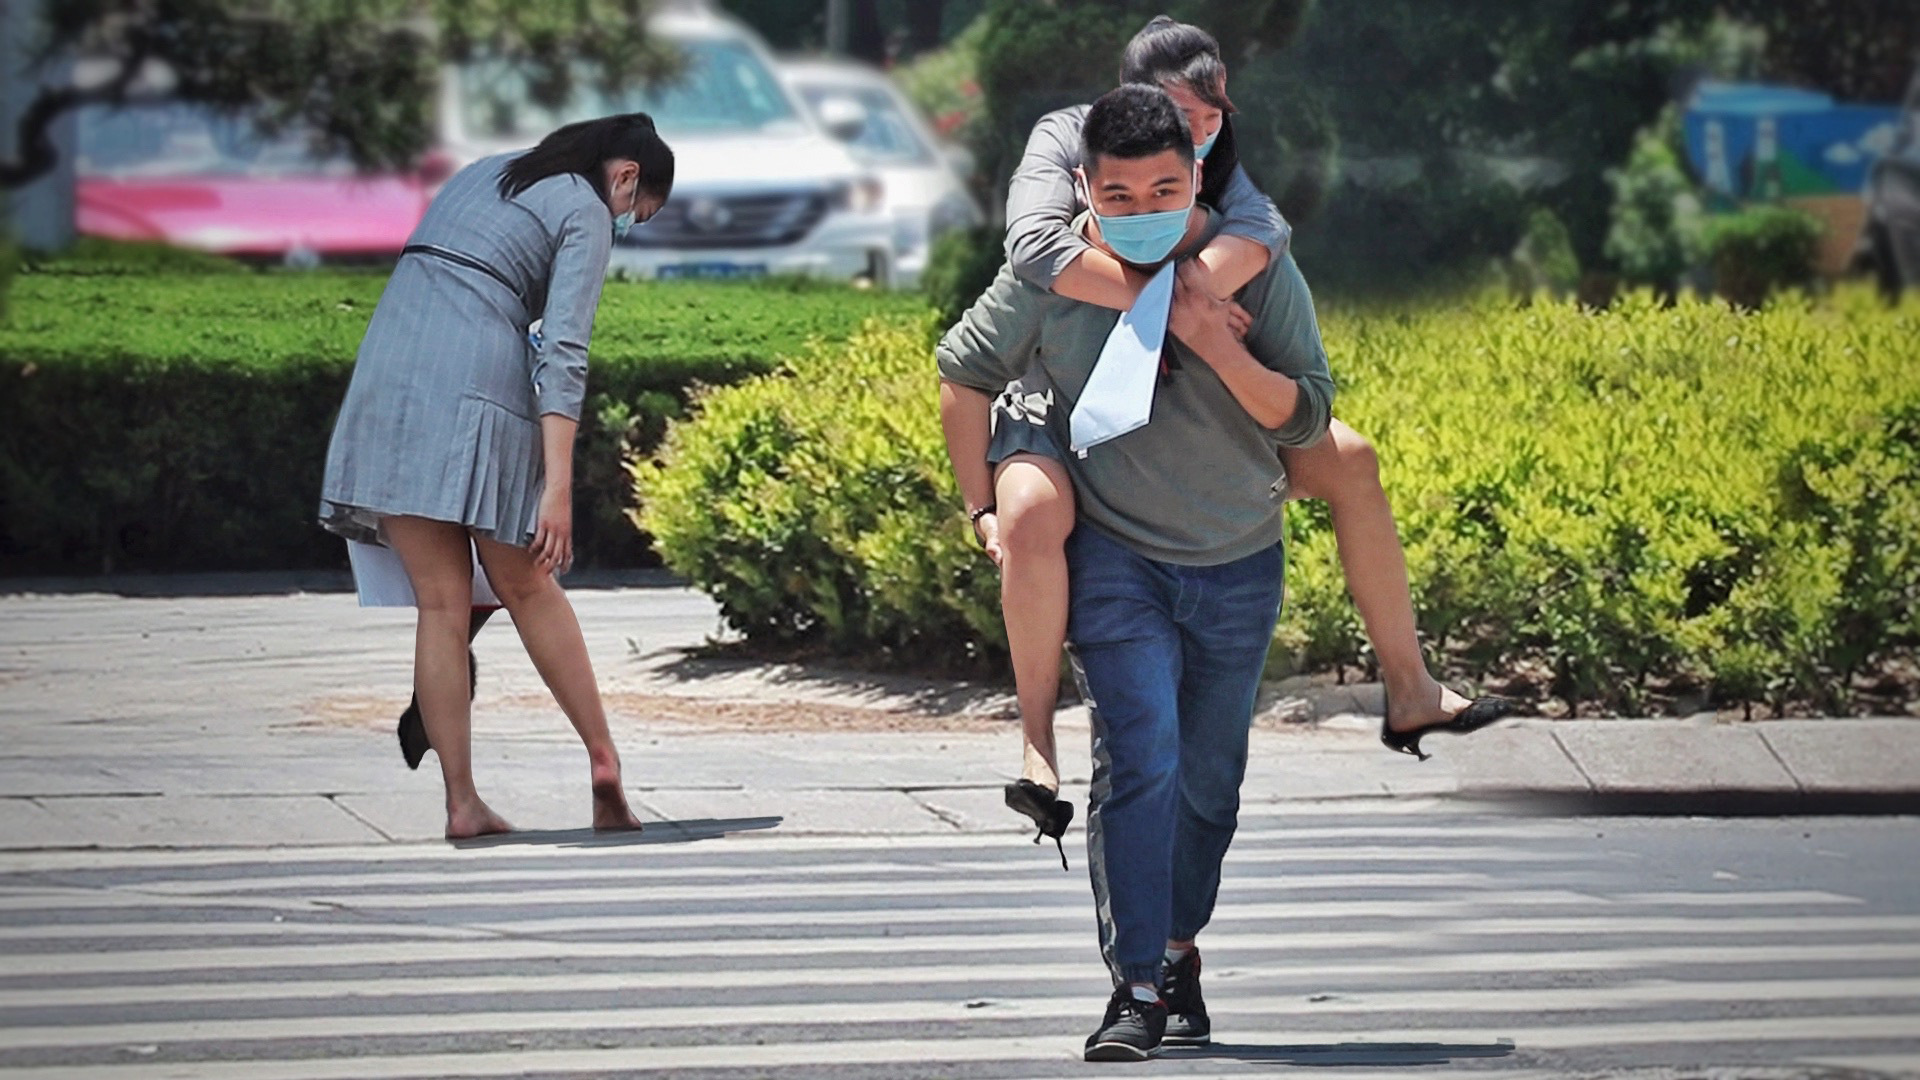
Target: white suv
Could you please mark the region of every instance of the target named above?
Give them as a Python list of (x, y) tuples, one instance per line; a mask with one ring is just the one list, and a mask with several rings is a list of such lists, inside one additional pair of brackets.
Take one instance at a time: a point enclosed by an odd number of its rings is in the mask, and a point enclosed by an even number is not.
[(647, 111), (676, 155), (676, 182), (669, 203), (646, 225), (632, 229), (614, 250), (609, 270), (644, 277), (742, 277), (792, 273), (885, 285), (891, 282), (892, 220), (883, 208), (880, 181), (855, 161), (844, 144), (821, 128), (777, 75), (764, 45), (748, 28), (699, 4), (682, 3), (652, 15), (648, 31), (678, 48), (686, 59), (683, 75), (659, 88), (635, 87), (609, 96), (583, 78), (572, 100), (555, 110), (530, 101), (523, 77), (503, 64), (478, 62), (451, 69), (443, 88), (441, 131), (444, 150), (456, 164), (530, 145), (564, 123), (621, 112)]

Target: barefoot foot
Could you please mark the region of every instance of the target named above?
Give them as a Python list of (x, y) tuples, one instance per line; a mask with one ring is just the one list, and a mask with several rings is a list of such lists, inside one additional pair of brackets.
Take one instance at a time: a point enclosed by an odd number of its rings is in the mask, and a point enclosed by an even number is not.
[(506, 833), (512, 831), (512, 826), (476, 797), (461, 804), (449, 806), (445, 837), (450, 840), (469, 839), (482, 836)]
[(593, 762), (591, 778), (593, 799), (593, 828), (597, 831), (642, 831), (643, 825), (630, 809), (624, 791), (617, 759), (610, 760), (602, 756), (596, 756)]

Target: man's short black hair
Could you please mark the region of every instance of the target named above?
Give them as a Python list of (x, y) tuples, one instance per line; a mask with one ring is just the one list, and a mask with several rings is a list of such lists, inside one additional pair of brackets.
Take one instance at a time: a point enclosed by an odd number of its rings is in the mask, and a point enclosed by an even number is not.
[(1174, 149), (1189, 166), (1194, 159), (1194, 146), (1184, 114), (1172, 101), (1165, 91), (1156, 86), (1129, 84), (1111, 90), (1095, 101), (1086, 117), (1083, 128), (1083, 163), (1091, 170), (1101, 155), (1136, 160)]

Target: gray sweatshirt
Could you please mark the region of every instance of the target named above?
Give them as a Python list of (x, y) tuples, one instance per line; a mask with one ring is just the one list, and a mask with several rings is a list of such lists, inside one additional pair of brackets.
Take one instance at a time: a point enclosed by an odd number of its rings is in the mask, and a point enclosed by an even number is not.
[[(1171, 336), (1167, 340), (1172, 369), (1157, 387), (1148, 426), (1091, 448), (1087, 457), (1066, 456), (1081, 518), (1147, 558), (1173, 564), (1218, 566), (1279, 543), (1285, 487), (1279, 447), (1313, 445), (1327, 430), (1334, 390), (1308, 289), (1290, 255), (1283, 254), (1235, 297), (1254, 319), (1245, 347), (1263, 365), (1297, 380), (1300, 393), (1294, 415), (1277, 430), (1260, 426), (1209, 366)], [(1068, 418), (1120, 313), (1056, 295), (1020, 280), (1008, 266), (939, 344), (936, 351), (940, 378), (993, 395), (1017, 377), (1029, 399), (1050, 398), (1047, 422), (1060, 447), (1068, 446)], [(1218, 233), (1222, 218), (1211, 211), (1202, 244)]]
[[(1007, 204), (1006, 255), (1017, 276), (1043, 289), (1051, 290), (1060, 273), (1089, 245), (1071, 225), (1075, 215), (1086, 209), (1073, 182), (1073, 170), (1082, 164), (1082, 130), (1090, 105), (1079, 105), (1047, 114), (1035, 125), (1018, 169), (1011, 180)], [(1274, 265), (1289, 248), (1291, 229), (1270, 199), (1253, 184), (1243, 168), (1236, 165), (1217, 208), (1225, 217), (1221, 233), (1245, 237), (1268, 248)]]

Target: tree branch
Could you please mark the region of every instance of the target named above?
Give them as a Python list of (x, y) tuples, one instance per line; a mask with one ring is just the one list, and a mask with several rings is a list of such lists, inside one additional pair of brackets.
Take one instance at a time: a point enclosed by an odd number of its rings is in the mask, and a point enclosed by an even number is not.
[(44, 86), (20, 117), (16, 126), (17, 151), (13, 161), (0, 161), (0, 190), (16, 190), (51, 172), (58, 160), (58, 153), (51, 136), (52, 126), (62, 113), (85, 104), (121, 102), (150, 57), (148, 50), (140, 46), (125, 61), (112, 79), (98, 88), (83, 90), (73, 87)]

